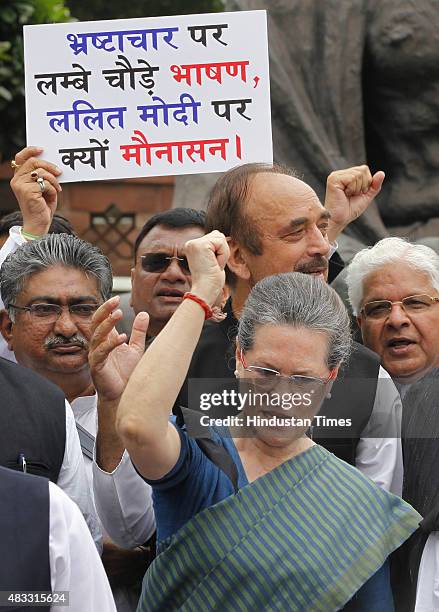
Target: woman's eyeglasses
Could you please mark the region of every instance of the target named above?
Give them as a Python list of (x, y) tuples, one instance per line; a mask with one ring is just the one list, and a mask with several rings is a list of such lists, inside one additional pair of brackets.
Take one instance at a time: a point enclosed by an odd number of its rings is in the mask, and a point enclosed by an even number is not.
[(326, 379), (316, 377), (301, 375), (297, 375), (285, 376), (276, 370), (264, 367), (252, 365), (248, 365), (241, 349), (240, 355), (240, 359), (245, 371), (251, 374), (251, 378), (256, 385), (268, 391), (283, 383), (292, 383), (297, 392), (314, 391), (323, 390), (328, 382), (334, 379), (334, 371), (332, 371)]
[(170, 256), (165, 253), (150, 253), (141, 256), (141, 265), (143, 270), (150, 273), (160, 273), (165, 271), (169, 266), (173, 260), (176, 260), (181, 270), (184, 274), (189, 275), (190, 271), (189, 265), (186, 257), (182, 256)]

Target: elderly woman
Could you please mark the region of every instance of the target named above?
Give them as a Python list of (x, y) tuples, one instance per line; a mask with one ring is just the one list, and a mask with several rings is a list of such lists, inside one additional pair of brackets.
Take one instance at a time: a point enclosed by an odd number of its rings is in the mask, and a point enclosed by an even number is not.
[(204, 321), (223, 284), (228, 248), (224, 235), (214, 232), (186, 244), (186, 252), (192, 275), (192, 290), (140, 361), (130, 379), (119, 405), (117, 427), (139, 472), (153, 486), (158, 538), (158, 557), (146, 574), (139, 610), (239, 610), (328, 611), (341, 609), (366, 583), (361, 599), (351, 601), (349, 609), (393, 610), (385, 563), (388, 555), (416, 530), (420, 517), (408, 504), (384, 491), (306, 436), (307, 418), (313, 419), (350, 346), (348, 315), (336, 293), (319, 279), (296, 273), (268, 277), (255, 286), (241, 315), (237, 343), (237, 375), (257, 388), (306, 391), (309, 397), (301, 405), (281, 415), (278, 407), (245, 407), (243, 416), (278, 417), (265, 428), (262, 421), (249, 420), (251, 430), (234, 431), (233, 438), (212, 430), (212, 442), (218, 451), (206, 453), (205, 448), (169, 420), (170, 411), (184, 379)]

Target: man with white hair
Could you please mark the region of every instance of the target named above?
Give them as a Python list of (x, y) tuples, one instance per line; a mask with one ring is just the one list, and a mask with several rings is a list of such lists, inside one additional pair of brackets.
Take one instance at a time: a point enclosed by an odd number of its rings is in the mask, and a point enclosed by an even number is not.
[[(439, 474), (437, 467), (439, 460), (439, 269), (439, 257), (430, 247), (410, 243), (400, 238), (390, 237), (379, 241), (374, 247), (359, 251), (348, 268), (347, 279), (349, 299), (362, 334), (364, 344), (379, 355), (383, 366), (390, 373), (400, 392), (403, 402), (401, 433), (403, 446), (404, 472), (402, 496), (425, 517), (421, 530), (406, 548), (398, 573), (398, 594), (401, 598), (400, 610), (434, 611), (439, 608), (439, 591), (433, 584), (439, 577)], [(416, 593), (416, 580), (419, 560), (423, 551)]]
[(380, 355), (383, 366), (403, 388), (415, 381), (437, 366), (439, 359), (439, 309), (436, 305), (439, 300), (439, 256), (429, 247), (409, 243), (400, 238), (393, 237), (380, 240), (373, 248), (360, 251), (353, 260), (349, 268), (347, 279), (350, 301), (362, 333), (364, 344)]

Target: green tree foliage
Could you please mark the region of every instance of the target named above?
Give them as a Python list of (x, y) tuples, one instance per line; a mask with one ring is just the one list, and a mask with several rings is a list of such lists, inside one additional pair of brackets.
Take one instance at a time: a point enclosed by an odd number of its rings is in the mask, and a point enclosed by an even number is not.
[(224, 10), (223, 0), (112, 0), (80, 0), (68, 0), (67, 3), (75, 17), (81, 20), (93, 20), (123, 18), (146, 17), (213, 12)]
[(32, 24), (64, 22), (71, 19), (69, 9), (65, 7), (63, 0), (0, 0), (0, 113), (1, 119), (0, 142), (0, 160), (9, 158), (25, 145), (24, 69), (22, 25)]

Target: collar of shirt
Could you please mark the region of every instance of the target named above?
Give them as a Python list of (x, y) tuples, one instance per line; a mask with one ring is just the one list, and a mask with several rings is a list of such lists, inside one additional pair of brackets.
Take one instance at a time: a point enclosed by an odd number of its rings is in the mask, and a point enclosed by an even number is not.
[(91, 435), (96, 436), (97, 430), (97, 393), (93, 395), (79, 397), (72, 401), (71, 405), (76, 422), (86, 429)]

